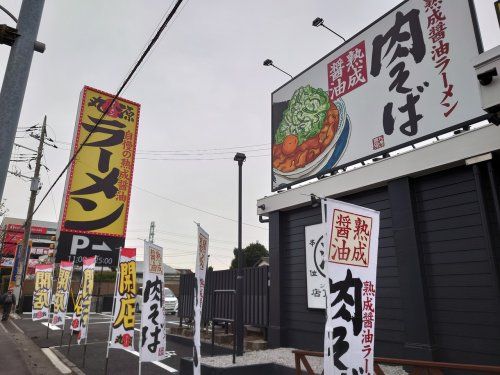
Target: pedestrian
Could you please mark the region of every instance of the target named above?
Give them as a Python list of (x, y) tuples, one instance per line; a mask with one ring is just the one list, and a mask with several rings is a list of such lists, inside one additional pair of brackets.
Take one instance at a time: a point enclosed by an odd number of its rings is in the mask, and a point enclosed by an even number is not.
[(13, 296), (13, 292), (10, 288), (7, 292), (0, 297), (0, 301), (3, 305), (3, 310), (2, 321), (6, 321), (9, 317), (12, 306), (13, 305), (15, 305), (16, 301), (14, 294)]

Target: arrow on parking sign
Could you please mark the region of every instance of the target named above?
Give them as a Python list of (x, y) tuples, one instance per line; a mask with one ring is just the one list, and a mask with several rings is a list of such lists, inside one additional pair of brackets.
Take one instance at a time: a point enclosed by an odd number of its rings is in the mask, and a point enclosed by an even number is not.
[(112, 249), (103, 241), (102, 245), (100, 245), (96, 244), (92, 245), (92, 249), (98, 251), (112, 251)]

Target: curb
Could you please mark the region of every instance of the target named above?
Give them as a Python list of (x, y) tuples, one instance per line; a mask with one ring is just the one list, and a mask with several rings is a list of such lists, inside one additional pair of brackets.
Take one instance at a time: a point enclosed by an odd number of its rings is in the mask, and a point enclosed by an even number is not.
[(55, 350), (56, 346), (49, 347), (49, 348), (59, 359), (62, 362), (68, 367), (69, 367), (72, 372), (78, 375), (84, 375), (86, 374), (82, 371), (73, 363), (57, 350)]

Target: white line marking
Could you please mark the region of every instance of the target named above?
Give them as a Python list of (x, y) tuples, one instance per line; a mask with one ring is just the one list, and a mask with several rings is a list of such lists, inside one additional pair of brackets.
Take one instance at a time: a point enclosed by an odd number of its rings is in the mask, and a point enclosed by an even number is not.
[[(171, 373), (177, 373), (179, 372), (175, 369), (165, 364), (158, 361), (151, 362), (161, 368), (162, 368)], [(136, 351), (127, 350), (129, 351), (126, 351), (139, 357), (139, 353)]]
[[(105, 344), (107, 342), (105, 341), (97, 341), (93, 342), (88, 342), (87, 345)], [(68, 344), (64, 344), (59, 346), (59, 345), (53, 347), (63, 348), (64, 347), (68, 347)], [(84, 346), (84, 344), (80, 344), (74, 343), (70, 346)]]
[(16, 330), (17, 330), (22, 334), (24, 334), (24, 331), (17, 326), (12, 320), (7, 321), (12, 325), (13, 325)]
[(9, 335), (9, 333), (5, 327), (3, 323), (0, 323), (0, 325), (7, 335), (8, 333)]
[(104, 313), (94, 313), (96, 314), (108, 317), (112, 317), (112, 316), (110, 313), (109, 315)]
[(49, 329), (54, 330), (61, 330), (61, 328), (57, 326), (46, 322), (42, 322), (41, 324), (45, 326), (47, 326), (48, 324)]
[[(72, 316), (71, 315), (67, 315), (66, 314), (65, 319), (69, 320), (67, 319), (72, 319)], [(32, 313), (30, 312), (23, 312), (23, 315), (30, 315), (30, 317)]]
[(42, 351), (48, 358), (57, 369), (63, 374), (71, 374), (72, 372), (52, 351), (50, 348), (41, 348)]
[(109, 321), (103, 321), (91, 322), (88, 324), (108, 324), (112, 321), (107, 320)]

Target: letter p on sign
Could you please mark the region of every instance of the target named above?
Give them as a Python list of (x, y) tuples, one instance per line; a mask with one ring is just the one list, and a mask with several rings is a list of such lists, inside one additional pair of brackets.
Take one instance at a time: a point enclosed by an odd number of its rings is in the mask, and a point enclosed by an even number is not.
[(75, 235), (74, 235), (72, 239), (70, 254), (72, 255), (76, 255), (77, 250), (86, 248), (89, 246), (90, 242), (89, 238), (85, 236)]

